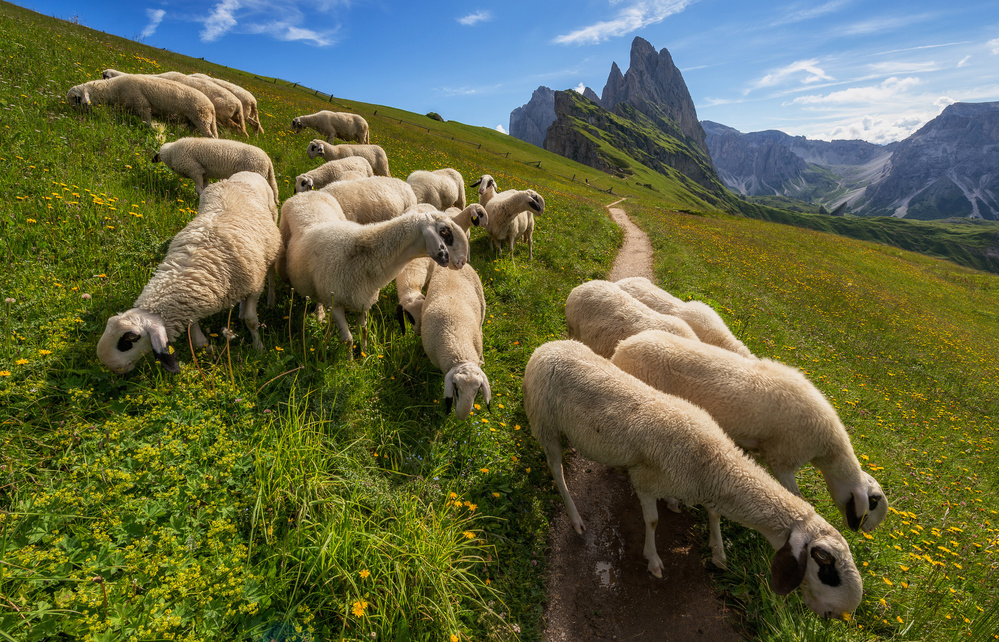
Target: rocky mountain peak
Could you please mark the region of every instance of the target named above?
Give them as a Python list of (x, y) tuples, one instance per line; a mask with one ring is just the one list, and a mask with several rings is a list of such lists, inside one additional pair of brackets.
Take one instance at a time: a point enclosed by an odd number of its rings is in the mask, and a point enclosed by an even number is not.
[(531, 99), (528, 103), (512, 111), (510, 115), (509, 128), (510, 135), (540, 147), (544, 147), (544, 142), (548, 128), (556, 120), (555, 105), (555, 91), (545, 86), (541, 86), (533, 92)]

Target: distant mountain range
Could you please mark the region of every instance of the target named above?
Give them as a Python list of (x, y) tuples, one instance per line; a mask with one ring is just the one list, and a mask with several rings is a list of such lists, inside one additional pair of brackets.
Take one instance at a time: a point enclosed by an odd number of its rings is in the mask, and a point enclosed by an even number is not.
[(816, 141), (774, 130), (744, 134), (719, 123), (697, 120), (695, 107), (683, 79), (666, 48), (659, 51), (639, 36), (632, 43), (630, 66), (625, 74), (614, 62), (600, 97), (588, 86), (582, 93), (538, 87), (528, 103), (510, 113), (510, 135), (610, 173), (626, 176), (633, 160), (663, 174), (674, 174), (718, 195), (725, 188), (747, 197), (776, 195), (821, 205), (826, 212), (867, 216), (890, 216), (914, 219), (971, 218), (999, 220), (999, 103), (955, 103), (907, 139), (886, 146), (856, 140)]

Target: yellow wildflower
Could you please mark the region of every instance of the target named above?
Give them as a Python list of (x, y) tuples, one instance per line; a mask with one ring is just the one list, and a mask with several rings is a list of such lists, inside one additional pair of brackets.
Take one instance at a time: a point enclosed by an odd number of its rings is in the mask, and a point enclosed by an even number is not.
[(370, 576), (370, 571), (367, 569), (363, 569), (359, 572), (359, 576), (363, 579), (366, 578)]
[(368, 605), (367, 601), (356, 601), (352, 606), (352, 611), (355, 617), (359, 618), (363, 616)]

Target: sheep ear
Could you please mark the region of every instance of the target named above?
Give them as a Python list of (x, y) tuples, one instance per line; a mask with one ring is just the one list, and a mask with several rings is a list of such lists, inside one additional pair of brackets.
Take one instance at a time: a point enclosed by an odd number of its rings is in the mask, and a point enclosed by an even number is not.
[(161, 162), (160, 155), (161, 154), (157, 153), (152, 157), (151, 161), (152, 163), (156, 163)]
[(139, 334), (132, 331), (126, 331), (119, 339), (116, 347), (119, 352), (125, 352), (131, 349), (140, 338)]
[(404, 307), (400, 304), (397, 305), (396, 316), (399, 323), (402, 333), (406, 333), (405, 314)]
[(845, 515), (848, 527), (853, 531), (857, 531), (862, 524), (867, 513), (868, 499), (865, 497), (861, 498), (855, 493), (851, 493), (850, 497), (845, 506)]
[(805, 575), (807, 563), (807, 550), (806, 546), (800, 546), (800, 551), (796, 554), (792, 551), (791, 536), (789, 535), (788, 540), (776, 553), (771, 564), (771, 581), (774, 591), (781, 596), (788, 594), (800, 585)]
[(491, 391), (488, 379), (484, 378), (482, 383), (480, 386), (480, 390), (482, 391), (484, 400), (488, 411), (491, 412), (491, 408), (490, 404), (491, 400)]
[(480, 185), (482, 178), (481, 177), (478, 179), (469, 186), (474, 187)]
[(532, 194), (530, 200), (529, 204), (531, 208), (540, 213), (542, 211), (542, 207), (539, 200), (537, 196)]
[(168, 372), (175, 373), (180, 373), (179, 363), (176, 355), (171, 353), (167, 340), (165, 328), (160, 324), (149, 324), (145, 327), (149, 333), (151, 345), (156, 358)]
[(818, 578), (824, 584), (831, 587), (836, 587), (841, 585), (841, 579), (839, 573), (836, 567), (836, 559), (834, 555), (820, 546), (814, 546), (811, 551), (811, 556), (818, 566)]
[(453, 401), (458, 395), (457, 391), (455, 388), (453, 379), (454, 375), (454, 371), (453, 369), (446, 374), (444, 383), (445, 385), (445, 415), (450, 414)]

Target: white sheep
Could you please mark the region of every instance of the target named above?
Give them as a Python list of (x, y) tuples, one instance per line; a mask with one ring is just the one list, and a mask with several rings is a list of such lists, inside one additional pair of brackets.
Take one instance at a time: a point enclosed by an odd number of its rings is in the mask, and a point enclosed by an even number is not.
[[(646, 526), (645, 555), (650, 573), (661, 578), (663, 565), (655, 546), (655, 530), (658, 522), (657, 497), (677, 497), (692, 505), (699, 504), (761, 533), (777, 551), (771, 563), (771, 583), (776, 593), (784, 595), (801, 586), (804, 603), (822, 617), (839, 617), (854, 610), (861, 603), (863, 586), (846, 539), (806, 502), (785, 489), (738, 448), (704, 409), (682, 399), (662, 393), (624, 372), (577, 341), (555, 341), (536, 348), (526, 367), (523, 382), (523, 404), (533, 434), (542, 446), (574, 529), (579, 533), (585, 528), (565, 483), (561, 460), (563, 434), (584, 457), (608, 466), (626, 468), (641, 505)], [(711, 531), (711, 548), (723, 551), (720, 532)]]
[(697, 336), (687, 323), (677, 317), (662, 314), (653, 310), (630, 295), (613, 282), (598, 280), (592, 280), (578, 286), (572, 290), (566, 300), (565, 309), (569, 337), (582, 342), (603, 357), (610, 359), (618, 342), (643, 330), (654, 329), (670, 332), (696, 341)]
[(310, 158), (322, 157), (327, 162), (353, 156), (359, 156), (365, 158), (371, 165), (376, 176), (391, 176), (389, 169), (387, 156), (383, 148), (377, 145), (358, 145), (344, 144), (334, 145), (320, 139), (314, 139), (308, 144), (307, 153)]
[(234, 140), (197, 138), (187, 137), (163, 144), (152, 158), (153, 163), (162, 162), (173, 171), (194, 181), (197, 194), (202, 194), (208, 179), (224, 179), (242, 171), (250, 171), (258, 173), (268, 181), (274, 196), (275, 203), (279, 203), (278, 187), (271, 159), (265, 151), (256, 146)]
[(212, 103), (215, 109), (217, 122), (240, 131), (244, 136), (248, 135), (245, 128), (245, 119), (242, 104), (231, 92), (207, 79), (200, 78), (174, 71), (160, 73), (156, 76), (184, 84), (203, 93)]
[(727, 434), (743, 448), (757, 450), (778, 481), (792, 493), (800, 494), (795, 478), (796, 471), (810, 461), (822, 473), (831, 496), (850, 529), (870, 532), (886, 517), (888, 502), (878, 482), (861, 468), (846, 430), (833, 407), (818, 389), (798, 369), (767, 359), (748, 359), (722, 348), (659, 331), (645, 331), (619, 342), (612, 359), (615, 365), (659, 390), (686, 399), (707, 411)]
[(420, 256), (429, 256), (440, 265), (461, 269), (468, 260), (469, 247), (466, 235), (450, 217), (440, 212), (407, 214), (387, 221), (365, 225), (352, 221), (326, 220), (299, 230), (291, 238), (286, 249), (286, 273), (293, 288), (299, 293), (329, 308), (344, 343), (352, 343), (353, 339), (346, 322), (345, 309), (360, 311), (359, 325), (362, 331), (361, 348), (366, 346), (366, 325), (368, 310), (376, 302), (380, 289), (392, 281), (409, 261)]
[(327, 162), (315, 168), (296, 177), (295, 188), (296, 192), (302, 192), (314, 189), (319, 189), (333, 182), (371, 177), (375, 174), (370, 164), (366, 159), (356, 156), (353, 156)]
[(751, 351), (733, 334), (719, 314), (709, 305), (700, 301), (684, 301), (656, 286), (646, 277), (630, 277), (615, 281), (623, 290), (657, 312), (678, 317), (686, 321), (702, 342), (721, 347), (748, 358), (755, 358)]
[[(421, 335), (422, 309), (425, 298), (423, 291), (428, 285), (433, 271), (433, 262), (428, 258), (421, 257), (408, 262), (395, 280), (399, 303), (397, 307), (397, 318), (404, 333), (406, 328), (405, 321), (407, 317), (413, 326), (415, 334)], [(467, 235), (472, 225), (484, 226), (487, 216), (484, 208), (476, 202), (461, 210), (450, 208), (445, 212), (458, 224)], [(434, 207), (427, 204), (418, 204), (406, 213), (417, 211), (437, 211)]]
[(250, 123), (256, 129), (257, 133), (264, 133), (260, 120), (257, 102), (253, 94), (241, 86), (223, 79), (212, 77), (205, 74), (196, 73), (190, 75), (196, 78), (205, 78), (226, 89), (239, 99), (243, 107), (243, 112), (246, 122)]
[(291, 128), (295, 133), (306, 127), (311, 128), (326, 136), (328, 142), (332, 144), (336, 138), (361, 144), (369, 144), (369, 126), (365, 119), (357, 114), (346, 112), (335, 112), (328, 110), (322, 110), (317, 113), (295, 117), (292, 121)]
[(88, 108), (94, 104), (106, 104), (119, 105), (138, 115), (148, 126), (152, 126), (152, 115), (164, 117), (177, 116), (185, 117), (202, 136), (217, 138), (216, 114), (212, 102), (201, 92), (177, 82), (152, 76), (124, 74), (110, 79), (95, 80), (72, 87), (67, 94), (67, 102), (76, 108)]
[[(294, 236), (309, 227), (328, 220), (346, 220), (341, 207), (337, 200), (331, 195), (322, 191), (310, 191), (296, 194), (283, 203), (280, 210), (280, 221), (279, 228), (281, 233), (283, 249), (287, 247)], [(286, 265), (286, 254), (283, 250), (276, 262), (276, 271), (278, 276), (284, 280), (288, 280)]]
[(419, 203), (427, 203), (442, 211), (450, 207), (465, 208), (467, 203), (462, 175), (456, 170), (451, 167), (433, 171), (418, 170), (414, 171), (405, 180), (411, 185)]
[(431, 362), (445, 373), (444, 387), (445, 413), (449, 413), (454, 401), (456, 415), (460, 420), (469, 417), (475, 399), (480, 390), (487, 408), (492, 398), (488, 379), (481, 367), (483, 363), (482, 327), (485, 317), (486, 304), (480, 278), (472, 266), (466, 265), (462, 270), (451, 270), (438, 266), (432, 267), (432, 273), (422, 311), (422, 345)]
[(399, 216), (408, 209), (416, 204), (416, 198), (411, 187), (402, 179), (380, 176), (375, 176), (368, 178), (335, 182), (326, 185), (322, 189), (336, 198), (339, 202), (347, 219), (364, 224), (383, 221)]
[(134, 303), (132, 309), (109, 318), (97, 348), (99, 360), (114, 372), (127, 373), (149, 349), (169, 372), (179, 372), (179, 364), (169, 345), (187, 327), (194, 347), (201, 347), (208, 343), (199, 325), (200, 319), (240, 303), (239, 317), (243, 319), (258, 350), (264, 349), (259, 336), (256, 304), (281, 248), (281, 236), (276, 222), (277, 210), (270, 187), (262, 176), (253, 172), (240, 172), (205, 189), (200, 199), (198, 214), (172, 239), (167, 254)]
[(486, 209), (489, 215), (489, 221), (486, 228), (490, 238), (490, 246), (501, 253), (503, 244), (508, 244), (512, 258), (516, 239), (521, 238), (528, 244), (529, 258), (533, 260), (533, 231), (535, 226), (534, 211), (543, 214), (545, 205), (543, 197), (534, 190), (506, 190), (500, 193), (496, 183), (491, 175), (485, 174), (471, 185), (479, 187), (479, 201)]

